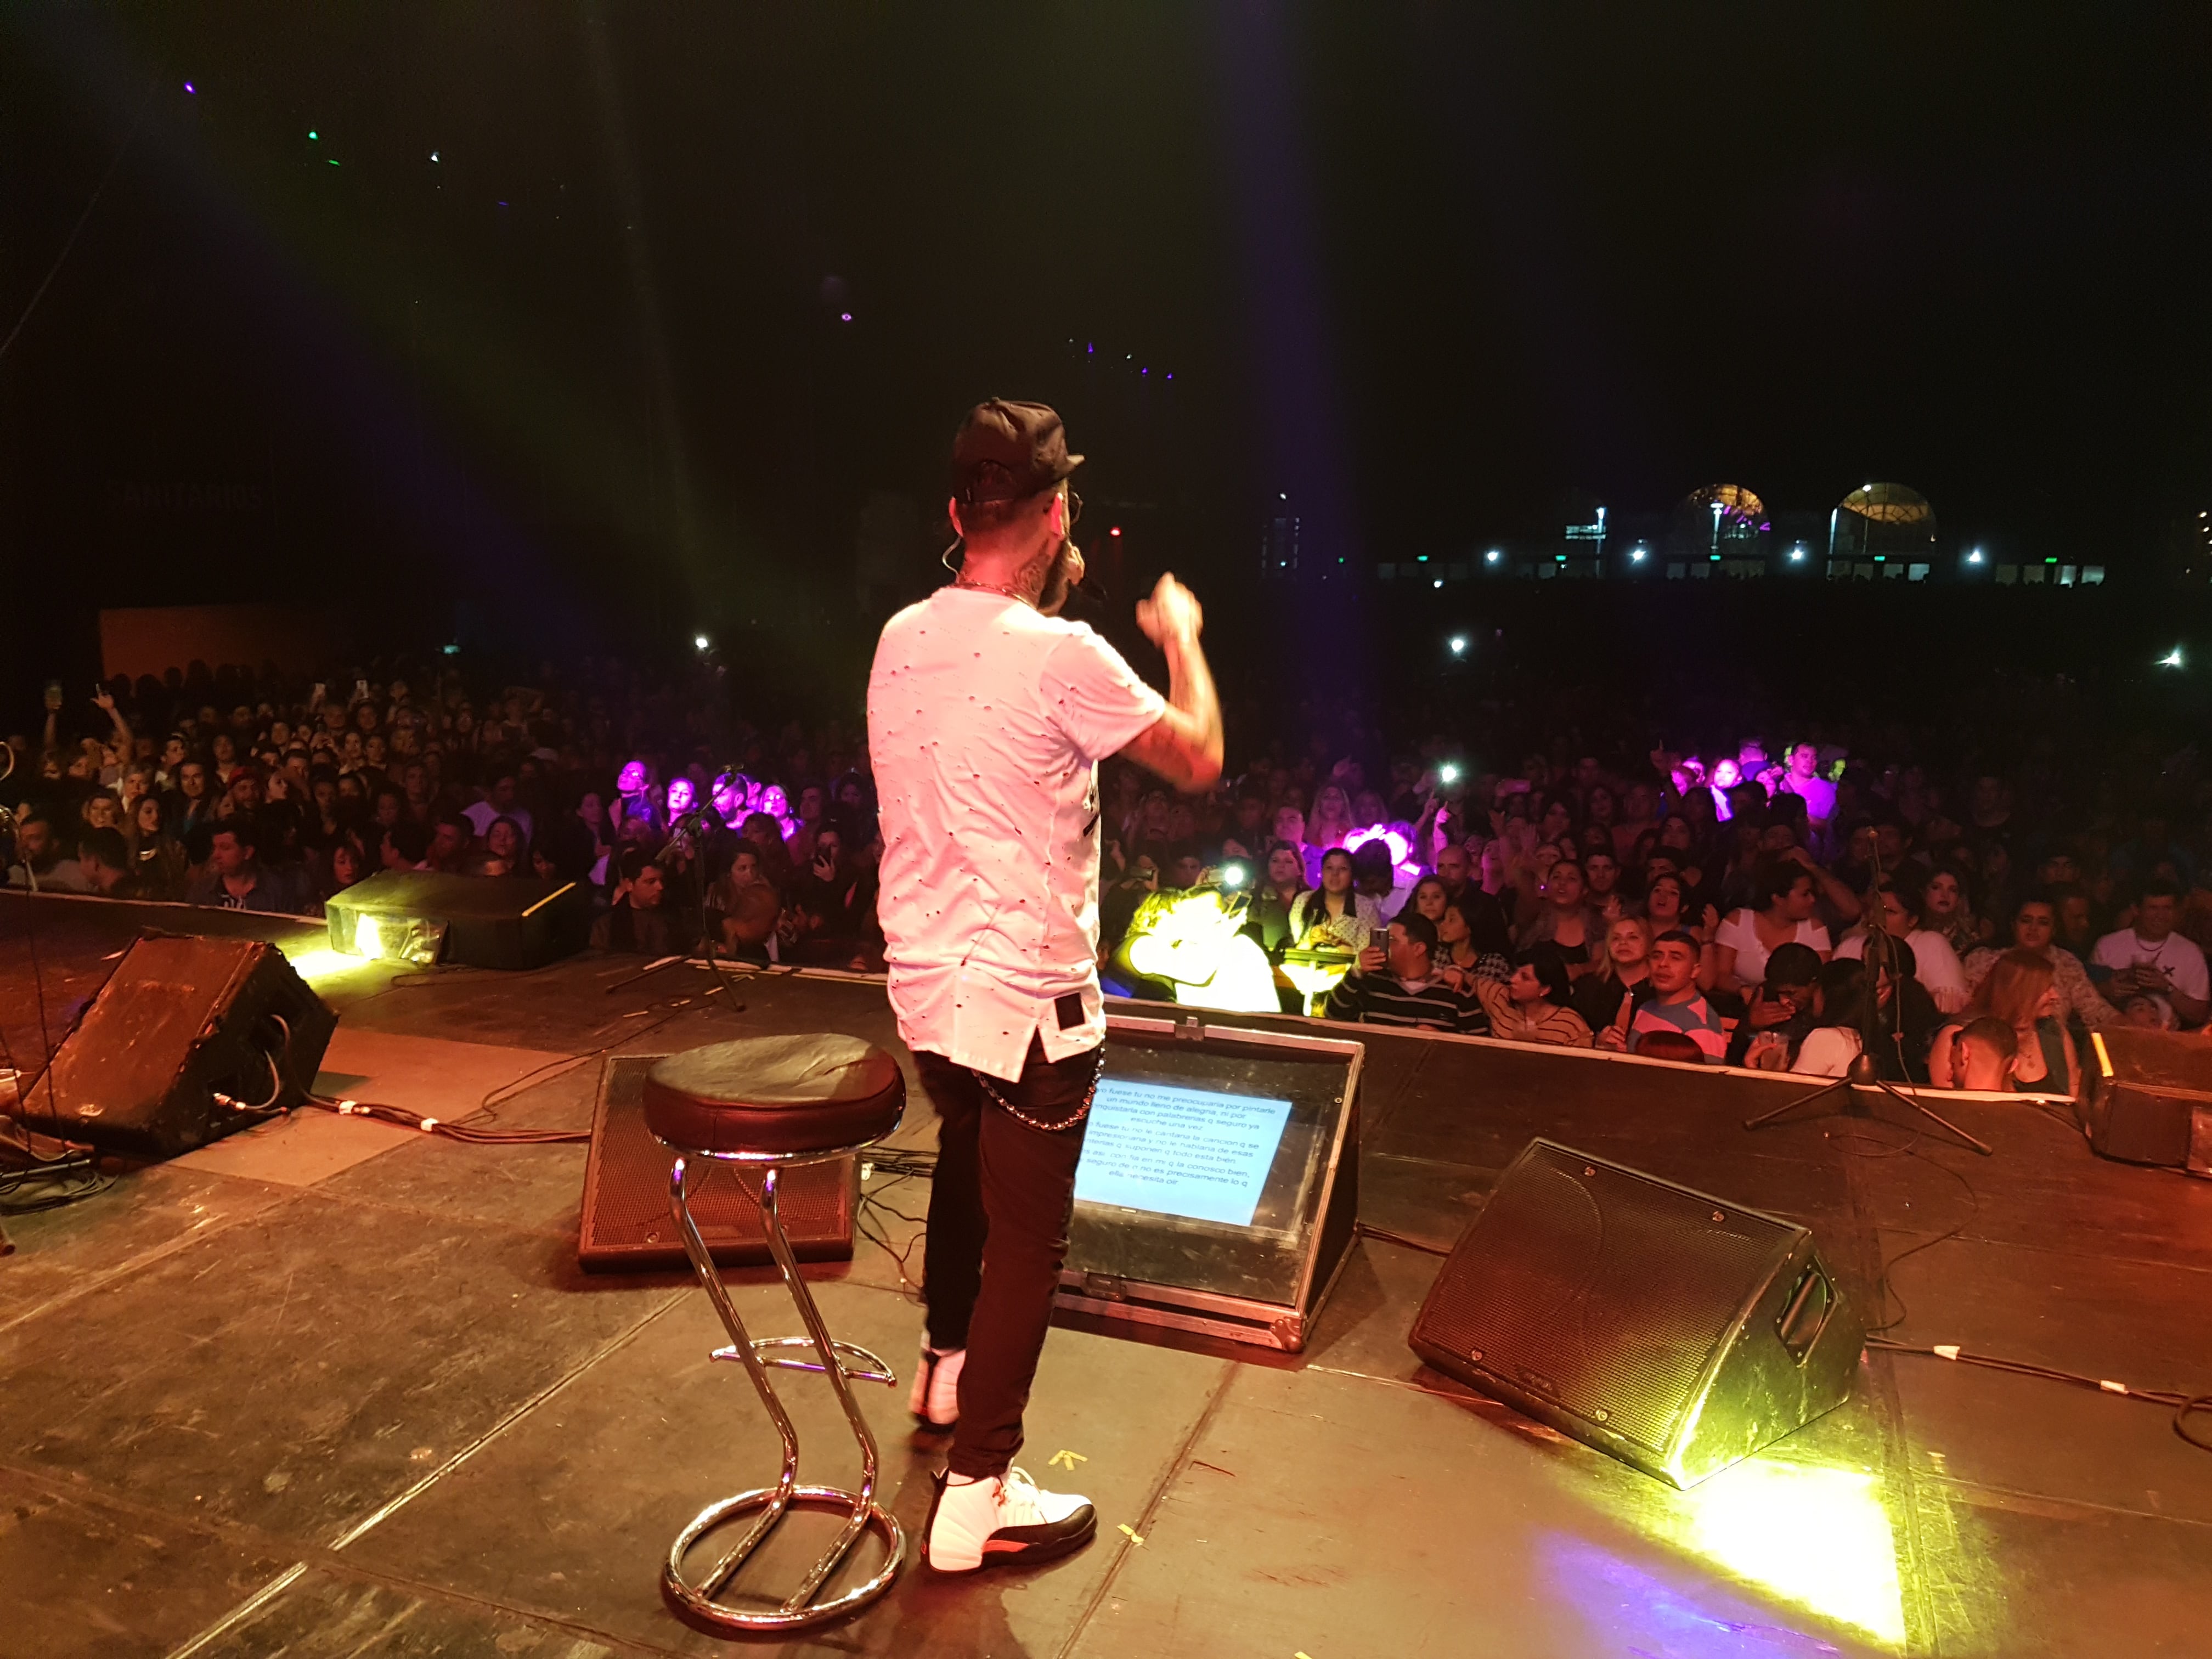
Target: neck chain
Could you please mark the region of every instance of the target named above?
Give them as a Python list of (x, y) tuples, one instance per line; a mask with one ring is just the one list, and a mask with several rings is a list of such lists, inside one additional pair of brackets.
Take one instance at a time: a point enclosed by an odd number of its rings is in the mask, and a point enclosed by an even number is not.
[(986, 591), (1004, 595), (1035, 607), (1036, 602), (1030, 595), (1012, 586), (975, 580), (958, 577), (952, 585), (956, 587), (975, 591)]

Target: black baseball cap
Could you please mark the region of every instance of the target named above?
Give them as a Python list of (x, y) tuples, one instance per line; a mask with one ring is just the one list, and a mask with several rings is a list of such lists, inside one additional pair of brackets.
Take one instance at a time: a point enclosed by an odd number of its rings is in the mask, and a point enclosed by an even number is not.
[(954, 441), (953, 465), (955, 495), (964, 505), (1022, 500), (1053, 488), (1071, 475), (1085, 457), (1067, 452), (1062, 421), (1055, 411), (1044, 404), (993, 398), (973, 407), (965, 416)]

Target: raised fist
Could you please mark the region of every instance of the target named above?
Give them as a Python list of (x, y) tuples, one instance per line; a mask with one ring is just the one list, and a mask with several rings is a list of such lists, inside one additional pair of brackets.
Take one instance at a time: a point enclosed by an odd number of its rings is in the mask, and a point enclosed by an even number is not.
[(1149, 599), (1139, 600), (1136, 607), (1137, 624), (1149, 640), (1164, 649), (1171, 640), (1196, 640), (1202, 627), (1202, 609), (1192, 592), (1168, 573), (1164, 573)]

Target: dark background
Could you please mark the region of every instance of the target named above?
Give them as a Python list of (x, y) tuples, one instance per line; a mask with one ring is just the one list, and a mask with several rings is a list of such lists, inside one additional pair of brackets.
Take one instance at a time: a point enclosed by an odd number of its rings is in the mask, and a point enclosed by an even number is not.
[[(1820, 514), (1869, 478), (1910, 483), (1935, 501), (1946, 540), (2106, 563), (2107, 595), (1985, 595), (2031, 621), (1891, 593), (1847, 605), (1850, 624), (2063, 665), (2137, 652), (2177, 626), (2160, 558), (2212, 497), (2205, 9), (1871, 5), (1815, 9), (1116, 3), (1109, 6), (13, 5), (0, 18), (0, 329), (52, 282), (0, 364), (0, 532), (11, 699), (48, 672), (87, 668), (100, 605), (292, 598), (341, 608), (368, 637), (511, 649), (668, 645), (703, 629), (759, 674), (849, 690), (888, 605), (930, 584), (950, 434), (966, 404), (993, 393), (1053, 401), (1091, 459), (1079, 481), (1120, 619), (1135, 587), (1170, 562), (1199, 586), (1224, 658), (1261, 676), (1313, 657), (1366, 675), (1419, 658), (1462, 621), (1650, 643), (1641, 599), (1583, 589), (1572, 601), (1255, 589), (1261, 519), (1291, 494), (1310, 564), (1440, 555), (1559, 525), (1571, 495), (1660, 512), (1701, 483), (1741, 481), (1776, 508)], [(1736, 634), (1770, 635), (1820, 594), (1730, 601)], [(1680, 594), (1665, 632), (1696, 637), (1698, 596)]]

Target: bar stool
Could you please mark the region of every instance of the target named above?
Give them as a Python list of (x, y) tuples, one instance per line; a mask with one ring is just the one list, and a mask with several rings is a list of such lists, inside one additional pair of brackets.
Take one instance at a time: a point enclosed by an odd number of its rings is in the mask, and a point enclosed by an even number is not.
[[(653, 1066), (643, 1086), (643, 1115), (653, 1134), (676, 1152), (670, 1179), (671, 1203), (693, 1267), (731, 1340), (711, 1357), (743, 1363), (782, 1441), (783, 1468), (775, 1486), (747, 1491), (707, 1505), (677, 1536), (664, 1567), (664, 1588), (676, 1601), (704, 1621), (741, 1632), (789, 1631), (834, 1619), (866, 1606), (890, 1586), (903, 1563), (904, 1537), (898, 1523), (875, 1499), (878, 1456), (873, 1438), (850, 1392), (850, 1380), (895, 1383), (889, 1364), (870, 1352), (831, 1338), (797, 1267), (777, 1210), (777, 1180), (782, 1169), (848, 1157), (895, 1129), (902, 1116), (906, 1088), (896, 1062), (886, 1052), (854, 1038), (833, 1034), (748, 1038), (707, 1046), (664, 1058)], [(750, 1339), (690, 1212), (690, 1194), (716, 1161), (762, 1171), (761, 1208), (767, 1241), (807, 1334), (801, 1337)], [(861, 1451), (862, 1475), (858, 1491), (798, 1483), (798, 1437), (769, 1377), (771, 1367), (827, 1375)], [(736, 1606), (716, 1598), (787, 1511), (796, 1506), (843, 1510), (847, 1523), (787, 1601), (774, 1609)], [(888, 1559), (872, 1578), (829, 1600), (816, 1598), (866, 1529), (880, 1534)], [(708, 1533), (747, 1513), (757, 1516), (741, 1536), (696, 1576), (686, 1574), (686, 1558)]]

